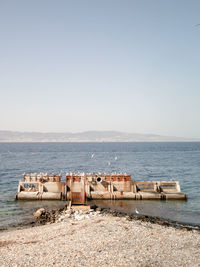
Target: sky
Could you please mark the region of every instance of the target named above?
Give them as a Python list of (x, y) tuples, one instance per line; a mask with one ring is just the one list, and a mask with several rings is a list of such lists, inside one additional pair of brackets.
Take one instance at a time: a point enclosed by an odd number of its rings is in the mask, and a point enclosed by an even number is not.
[(155, 134), (193, 138), (200, 138), (200, 25), (200, 4), (200, 0), (98, 0), (23, 0), (0, 0), (0, 130), (43, 132), (79, 132), (93, 130), (104, 131), (111, 130), (134, 133)]

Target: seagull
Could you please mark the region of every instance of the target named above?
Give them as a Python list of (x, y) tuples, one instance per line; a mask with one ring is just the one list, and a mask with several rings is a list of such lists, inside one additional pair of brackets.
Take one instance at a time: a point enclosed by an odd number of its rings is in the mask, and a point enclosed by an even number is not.
[(135, 212), (137, 214), (139, 214), (139, 212), (136, 207)]
[(117, 160), (119, 158), (117, 156), (113, 159)]
[(93, 158), (95, 154), (91, 154), (91, 158)]

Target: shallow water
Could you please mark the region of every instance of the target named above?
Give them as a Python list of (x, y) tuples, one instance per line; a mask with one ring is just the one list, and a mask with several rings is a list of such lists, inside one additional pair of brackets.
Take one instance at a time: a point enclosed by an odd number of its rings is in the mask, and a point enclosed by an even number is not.
[[(37, 173), (41, 172), (56, 173), (61, 173), (64, 181), (66, 172), (91, 172), (98, 173), (124, 172), (132, 174), (132, 180), (179, 180), (183, 193), (187, 193), (189, 197), (187, 202), (183, 201), (134, 201), (130, 200), (124, 201), (103, 201), (103, 205), (111, 205), (120, 209), (134, 212), (136, 207), (141, 214), (146, 214), (193, 224), (200, 224), (200, 191), (199, 187), (200, 175), (200, 142), (188, 142), (169, 143), (0, 143), (0, 228), (19, 223), (32, 217), (32, 211), (40, 207), (57, 207), (64, 206), (65, 203), (61, 201), (42, 201), (36, 202), (32, 201), (26, 202), (14, 202), (14, 196), (17, 191), (18, 182), (22, 177), (22, 173)], [(95, 156), (91, 157), (92, 153)]]

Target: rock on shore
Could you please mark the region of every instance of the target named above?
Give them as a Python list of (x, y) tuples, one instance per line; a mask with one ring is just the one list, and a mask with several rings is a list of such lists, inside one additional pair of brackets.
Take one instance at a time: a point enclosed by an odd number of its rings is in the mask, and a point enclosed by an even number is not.
[(177, 229), (147, 222), (132, 220), (127, 217), (116, 217), (99, 211), (89, 210), (84, 211), (64, 210), (58, 215), (53, 217), (54, 223), (52, 223), (27, 229), (9, 231), (0, 233), (1, 237), (0, 246), (0, 267), (17, 266), (15, 267), (33, 266), (132, 266), (200, 266), (200, 259), (199, 255), (200, 243), (200, 235), (198, 230), (187, 231), (183, 229)]

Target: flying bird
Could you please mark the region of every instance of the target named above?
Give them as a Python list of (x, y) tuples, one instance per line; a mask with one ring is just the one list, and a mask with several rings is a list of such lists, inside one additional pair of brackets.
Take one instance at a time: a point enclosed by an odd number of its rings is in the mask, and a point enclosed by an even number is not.
[(137, 214), (139, 214), (139, 212), (136, 207), (135, 212)]
[(91, 154), (91, 158), (93, 158), (95, 154)]

